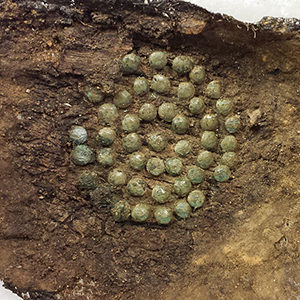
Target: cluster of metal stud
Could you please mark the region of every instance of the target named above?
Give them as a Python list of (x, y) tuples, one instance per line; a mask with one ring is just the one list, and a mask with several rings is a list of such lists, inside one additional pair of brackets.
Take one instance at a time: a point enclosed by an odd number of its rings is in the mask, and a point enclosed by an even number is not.
[[(122, 59), (121, 68), (124, 76), (134, 76), (133, 86), (129, 89), (121, 88), (114, 95), (112, 101), (101, 104), (98, 110), (98, 117), (101, 127), (97, 136), (97, 141), (101, 148), (96, 155), (85, 143), (87, 139), (87, 132), (82, 126), (74, 126), (70, 132), (70, 138), (74, 145), (70, 156), (74, 164), (82, 166), (92, 163), (96, 160), (103, 168), (109, 168), (107, 182), (113, 187), (119, 188), (123, 193), (123, 199), (114, 203), (111, 211), (115, 221), (125, 221), (131, 219), (137, 222), (142, 222), (154, 220), (160, 224), (168, 224), (172, 221), (174, 212), (178, 218), (186, 219), (192, 211), (201, 207), (205, 200), (205, 194), (198, 187), (205, 179), (205, 170), (211, 169), (215, 163), (214, 153), (219, 147), (223, 154), (219, 163), (213, 170), (213, 177), (218, 182), (227, 181), (231, 175), (230, 169), (236, 162), (237, 141), (233, 134), (237, 132), (240, 125), (239, 116), (232, 115), (233, 105), (230, 100), (221, 98), (221, 87), (219, 81), (215, 80), (207, 84), (205, 92), (206, 96), (215, 102), (215, 113), (205, 114), (206, 104), (202, 97), (197, 96), (195, 87), (203, 84), (205, 77), (205, 68), (199, 65), (193, 66), (192, 60), (186, 56), (177, 56), (172, 62), (171, 70), (179, 79), (186, 75), (189, 80), (179, 83), (177, 87), (177, 95), (172, 99), (170, 94), (173, 87), (169, 78), (161, 73), (167, 67), (168, 61), (166, 54), (160, 51), (155, 51), (149, 57), (149, 64), (152, 69), (161, 72), (153, 75), (151, 81), (144, 76), (134, 77), (141, 69), (141, 58), (133, 53), (127, 55)], [(195, 160), (195, 165), (185, 166), (182, 160), (192, 155), (192, 146), (188, 139), (190, 119), (185, 115), (183, 107), (187, 108), (192, 117), (200, 120), (200, 126), (203, 131), (199, 139), (202, 149), (198, 154)], [(141, 124), (153, 124), (157, 122), (163, 122), (170, 125), (170, 129), (175, 135), (186, 136), (173, 145), (169, 143), (170, 132), (159, 129), (147, 135), (139, 134), (141, 130)], [(114, 146), (120, 135), (122, 136), (122, 148), (128, 156), (128, 163), (134, 174), (129, 177), (125, 167), (118, 163)], [(97, 173), (88, 171), (83, 173), (80, 180), (82, 186), (91, 190), (97, 189)], [(96, 88), (90, 87), (85, 90), (85, 95), (88, 100), (96, 104), (104, 102), (104, 93)], [(126, 111), (134, 102), (135, 98), (141, 99), (136, 103), (142, 103), (135, 113), (126, 113), (120, 122), (122, 133), (115, 131), (120, 117), (120, 110)], [(223, 137), (220, 144), (216, 133), (223, 118), (225, 118), (224, 127), (228, 134)], [(171, 99), (158, 105), (152, 99), (156, 99), (159, 95), (167, 96)], [(165, 152), (172, 153), (172, 148), (176, 156), (164, 159), (159, 155)]]

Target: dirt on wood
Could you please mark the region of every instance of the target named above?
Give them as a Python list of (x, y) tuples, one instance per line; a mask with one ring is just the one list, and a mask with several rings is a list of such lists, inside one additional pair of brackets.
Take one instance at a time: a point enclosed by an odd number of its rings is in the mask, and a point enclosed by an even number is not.
[[(164, 300), (185, 299), (300, 299), (300, 122), (300, 42), (299, 27), (266, 18), (260, 25), (243, 24), (227, 17), (212, 14), (191, 4), (172, 1), (155, 1), (149, 5), (141, 1), (84, 1), (68, 6), (64, 1), (40, 2), (6, 0), (0, 4), (0, 199), (0, 279), (4, 280), (6, 286), (26, 299), (160, 299)], [(87, 128), (93, 138), (97, 132), (97, 107), (84, 99), (81, 88), (87, 84), (101, 84), (110, 96), (120, 83), (119, 61), (125, 54), (135, 51), (145, 61), (153, 50), (164, 50), (172, 57), (181, 54), (191, 56), (205, 66), (207, 73), (206, 84), (213, 79), (221, 79), (225, 96), (233, 100), (242, 122), (242, 128), (237, 135), (240, 159), (229, 182), (217, 184), (209, 191), (205, 206), (189, 219), (175, 222), (167, 227), (150, 224), (115, 223), (107, 207), (96, 208), (87, 195), (79, 189), (76, 180), (79, 170), (70, 163), (69, 129), (74, 125), (80, 124)]]

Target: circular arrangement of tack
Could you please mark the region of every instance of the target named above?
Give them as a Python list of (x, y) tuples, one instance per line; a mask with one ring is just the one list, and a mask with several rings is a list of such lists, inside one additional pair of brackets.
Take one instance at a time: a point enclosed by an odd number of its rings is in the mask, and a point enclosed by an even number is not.
[(193, 97), (190, 101), (189, 105), (189, 109), (192, 114), (196, 115), (200, 114), (204, 111), (205, 107), (204, 101), (201, 98), (197, 97)]
[(106, 103), (102, 105), (101, 105), (98, 110), (98, 116), (99, 122), (109, 124), (113, 124), (116, 120), (118, 117), (118, 111), (116, 106), (112, 103)]
[(113, 165), (115, 161), (114, 154), (114, 150), (111, 148), (103, 148), (99, 150), (97, 156), (97, 160), (102, 166), (106, 167), (111, 166)]
[(167, 139), (165, 135), (161, 133), (153, 133), (149, 135), (147, 139), (148, 143), (150, 149), (154, 151), (159, 152), (163, 151), (166, 147), (168, 143)]
[(96, 138), (99, 144), (103, 146), (108, 146), (112, 145), (116, 138), (116, 134), (114, 130), (112, 128), (108, 127), (103, 127), (105, 128), (100, 129)]
[(182, 157), (186, 157), (190, 152), (191, 151), (191, 147), (189, 141), (187, 140), (181, 140), (177, 142), (174, 149), (175, 153)]
[(237, 116), (234, 116), (227, 118), (225, 122), (225, 126), (226, 130), (230, 133), (236, 133), (238, 130), (240, 126), (240, 121), (238, 117)]
[(161, 104), (158, 109), (158, 114), (161, 119), (167, 122), (172, 122), (173, 118), (175, 117), (177, 112), (176, 105), (172, 103), (168, 102), (164, 102), (166, 103)]
[(188, 100), (194, 97), (195, 91), (195, 89), (192, 83), (190, 82), (181, 82), (178, 87), (177, 94), (179, 100)]
[(195, 191), (190, 192), (187, 198), (187, 202), (191, 205), (190, 206), (194, 208), (194, 209), (202, 207), (205, 200), (205, 196), (202, 191), (198, 190), (193, 190)]
[(140, 125), (140, 121), (137, 115), (133, 114), (126, 114), (123, 119), (122, 122), (122, 128), (125, 132), (129, 132), (129, 133), (137, 131)]
[(196, 84), (200, 84), (204, 81), (205, 77), (205, 68), (202, 66), (195, 66), (191, 71), (189, 74), (189, 77), (192, 83)]
[(185, 177), (183, 177), (175, 180), (174, 185), (174, 189), (175, 193), (179, 195), (180, 196), (186, 196), (190, 191), (192, 187), (192, 185), (189, 179)]
[(192, 69), (193, 65), (191, 59), (187, 56), (178, 56), (173, 60), (172, 65), (172, 69), (178, 73), (179, 75), (183, 75), (190, 72)]
[(145, 194), (147, 186), (146, 182), (142, 179), (138, 177), (132, 177), (134, 178), (130, 179), (127, 185), (127, 189), (130, 195), (140, 197), (143, 196)]
[(180, 200), (176, 202), (175, 207), (175, 212), (177, 216), (183, 219), (185, 219), (189, 217), (191, 213), (191, 207), (188, 203), (188, 202), (184, 200)]
[(149, 63), (152, 68), (159, 70), (163, 69), (167, 64), (167, 57), (165, 53), (161, 51), (154, 51), (149, 57)]
[(227, 181), (230, 178), (231, 174), (229, 167), (225, 165), (220, 165), (216, 167), (214, 171), (214, 177), (216, 181), (221, 182)]
[(170, 223), (172, 219), (172, 215), (173, 213), (171, 209), (167, 207), (163, 206), (159, 206), (154, 210), (154, 214), (155, 220), (156, 220), (158, 224), (165, 225)]
[(125, 73), (128, 74), (133, 74), (137, 72), (139, 68), (140, 64), (140, 59), (136, 54), (132, 53), (125, 55), (122, 60), (121, 70)]
[(170, 195), (170, 191), (168, 187), (166, 185), (162, 184), (157, 184), (153, 187), (152, 191), (152, 195), (151, 193), (153, 199), (158, 203), (165, 203), (169, 201)]
[(162, 94), (166, 94), (170, 91), (171, 87), (171, 84), (169, 80), (166, 76), (160, 74), (156, 74), (155, 76), (154, 74), (151, 84), (151, 89), (158, 93)]
[(131, 208), (128, 202), (123, 200), (121, 200), (114, 204), (114, 205), (111, 210), (111, 213), (113, 217), (116, 222), (122, 222), (126, 221), (130, 218), (131, 212)]
[(70, 155), (72, 161), (75, 165), (82, 166), (89, 164), (94, 162), (95, 158), (94, 152), (86, 145), (77, 145), (72, 151)]
[(157, 114), (157, 110), (155, 106), (153, 104), (149, 103), (146, 103), (142, 105), (139, 111), (139, 117), (143, 120), (148, 122), (152, 121), (156, 118)]
[(131, 133), (127, 135), (123, 138), (123, 146), (126, 151), (130, 153), (133, 152), (134, 152), (140, 149), (142, 145), (141, 139), (139, 135), (135, 133)]
[(129, 158), (130, 166), (134, 169), (139, 171), (145, 168), (147, 160), (145, 154), (141, 152), (134, 152), (130, 154)]
[(124, 89), (115, 94), (113, 101), (116, 107), (121, 108), (126, 108), (132, 103), (133, 99), (131, 95), (128, 91)]
[[(149, 64), (141, 67), (141, 58), (133, 52), (122, 57), (121, 66), (123, 76), (137, 74), (133, 76), (128, 76), (112, 96), (109, 93), (105, 95), (101, 86), (87, 86), (83, 89), (84, 97), (93, 104), (99, 104), (98, 115), (100, 127), (96, 136), (97, 143), (95, 152), (86, 145), (88, 138), (87, 130), (81, 126), (73, 126), (68, 134), (73, 148), (70, 155), (71, 162), (79, 166), (85, 166), (85, 171), (80, 174), (78, 187), (88, 191), (91, 202), (99, 208), (107, 201), (112, 206), (111, 213), (115, 221), (155, 222), (161, 225), (169, 224), (172, 220), (173, 214), (182, 219), (189, 217), (192, 211), (202, 207), (205, 202), (205, 193), (199, 189), (201, 184), (206, 190), (212, 179), (220, 183), (228, 181), (231, 176), (230, 169), (237, 165), (237, 156), (235, 152), (238, 146), (237, 140), (232, 134), (236, 133), (240, 126), (240, 117), (233, 114), (233, 100), (221, 98), (222, 89), (219, 80), (207, 81), (204, 67), (199, 65), (194, 66), (190, 56), (178, 55), (172, 62), (172, 71), (170, 75), (164, 74), (170, 70), (167, 66), (168, 61), (166, 52), (154, 51), (149, 57)], [(108, 169), (107, 184), (101, 185), (100, 174), (106, 172), (101, 169)], [(95, 162), (99, 163), (90, 168), (85, 165)], [(111, 193), (112, 197), (109, 201), (106, 195)], [(150, 194), (148, 188), (148, 181), (151, 188)], [(195, 151), (200, 151), (195, 158)], [(123, 163), (120, 168), (119, 159)], [(224, 128), (228, 133), (224, 135)], [(125, 82), (130, 82), (129, 87)], [(176, 204), (171, 204), (176, 199)], [(118, 166), (111, 170), (114, 165)]]
[(108, 182), (114, 186), (121, 186), (126, 184), (127, 178), (126, 174), (121, 170), (117, 169), (113, 169), (113, 170), (109, 172), (108, 177)]
[(134, 82), (133, 87), (133, 89), (136, 95), (141, 96), (145, 95), (149, 91), (149, 87), (148, 80), (144, 77), (137, 77)]
[(142, 222), (146, 221), (149, 217), (150, 213), (150, 209), (149, 205), (141, 203), (134, 206), (131, 212), (132, 219), (137, 222)]
[(74, 126), (70, 131), (70, 132), (69, 136), (71, 141), (75, 144), (80, 145), (78, 144), (83, 144), (87, 141), (88, 137), (88, 134), (85, 128), (81, 126)]
[(189, 127), (189, 122), (188, 118), (183, 115), (179, 114), (175, 116), (172, 121), (172, 128), (174, 132), (181, 135), (186, 133)]
[(160, 160), (162, 159), (155, 157), (153, 157), (149, 159), (146, 165), (146, 170), (151, 174), (155, 176), (158, 176), (165, 172), (165, 166), (163, 160)]

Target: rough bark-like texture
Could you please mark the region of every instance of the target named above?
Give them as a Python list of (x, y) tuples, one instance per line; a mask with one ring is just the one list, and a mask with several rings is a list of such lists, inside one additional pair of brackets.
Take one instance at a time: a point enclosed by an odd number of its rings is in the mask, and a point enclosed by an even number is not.
[[(221, 15), (213, 15), (202, 9), (187, 3), (174, 1), (156, 1), (146, 4), (142, 1), (79, 1), (73, 6), (67, 1), (36, 2), (6, 1), (0, 4), (1, 41), (0, 50), (0, 151), (1, 155), (0, 166), (0, 276), (11, 289), (25, 298), (28, 291), (31, 299), (295, 299), (300, 298), (299, 241), (300, 229), (299, 216), (299, 149), (300, 55), (299, 26), (296, 20), (285, 21), (267, 18), (257, 25), (245, 24)], [(240, 161), (230, 182), (215, 185), (216, 191), (210, 191), (205, 208), (185, 222), (177, 222), (165, 228), (154, 225), (136, 225), (130, 222), (122, 224), (113, 222), (107, 207), (95, 208), (86, 194), (78, 189), (76, 182), (78, 171), (69, 161), (70, 146), (67, 133), (73, 124), (83, 124), (94, 138), (96, 134), (97, 107), (84, 100), (81, 90), (85, 84), (101, 83), (106, 93), (112, 95), (116, 85), (120, 84), (119, 59), (125, 54), (133, 50), (145, 57), (155, 49), (163, 49), (172, 55), (185, 54), (200, 58), (208, 73), (208, 79), (220, 78), (226, 91), (224, 96), (233, 99), (243, 122), (243, 128), (237, 137), (240, 144)]]

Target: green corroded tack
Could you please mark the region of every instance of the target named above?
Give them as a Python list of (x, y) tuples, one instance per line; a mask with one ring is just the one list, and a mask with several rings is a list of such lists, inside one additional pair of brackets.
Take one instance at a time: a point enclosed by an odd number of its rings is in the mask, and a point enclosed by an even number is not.
[(133, 177), (128, 183), (127, 186), (127, 190), (132, 196), (136, 196), (139, 197), (144, 195), (146, 191), (147, 186), (146, 182), (142, 179), (137, 177)]
[(133, 89), (136, 95), (141, 96), (145, 95), (149, 90), (148, 80), (146, 78), (142, 77), (137, 77), (134, 82), (133, 87)]
[(91, 202), (98, 208), (106, 207), (110, 204), (114, 204), (111, 193), (111, 188), (109, 184), (107, 183), (102, 183), (101, 181), (101, 185), (98, 185), (98, 187), (90, 191), (89, 194)]
[(101, 105), (98, 110), (98, 116), (99, 122), (103, 123), (112, 124), (115, 122), (118, 117), (118, 112), (117, 108), (114, 104), (110, 103), (106, 103), (102, 105)]
[(131, 133), (129, 134), (123, 138), (123, 145), (125, 150), (130, 153), (136, 151), (140, 149), (142, 145), (141, 139), (139, 135), (135, 133)]
[(77, 145), (85, 143), (87, 140), (88, 136), (87, 132), (85, 128), (81, 126), (74, 126), (70, 131), (69, 137), (72, 142)]
[(219, 113), (225, 116), (229, 114), (231, 111), (233, 107), (232, 101), (231, 101), (227, 99), (218, 99), (216, 103), (216, 108)]
[(221, 87), (219, 81), (215, 80), (213, 81), (212, 81), (208, 84), (206, 89), (206, 93), (209, 98), (215, 99), (219, 99), (221, 96)]
[(146, 165), (146, 170), (151, 174), (155, 176), (158, 176), (165, 172), (165, 166), (163, 160), (159, 159), (161, 158), (154, 157), (149, 159)]
[(184, 116), (180, 114), (174, 117), (172, 121), (172, 129), (175, 133), (179, 134), (183, 134), (186, 133), (189, 127), (189, 119)]
[(188, 194), (187, 201), (191, 207), (196, 208), (194, 209), (202, 207), (202, 204), (203, 206), (205, 200), (205, 196), (203, 192), (199, 190), (195, 190)]
[(216, 115), (209, 114), (205, 114), (207, 115), (204, 115), (200, 122), (201, 128), (204, 130), (212, 131), (217, 129), (218, 125), (218, 120)]
[(110, 146), (114, 141), (116, 137), (116, 133), (115, 132), (112, 128), (109, 127), (105, 127), (105, 128), (100, 129), (98, 133), (97, 138), (96, 138), (100, 145), (105, 146)]
[(234, 116), (227, 118), (225, 122), (225, 126), (226, 130), (230, 133), (234, 133), (237, 132), (240, 126), (240, 121), (238, 117), (237, 116)]
[(141, 203), (136, 205), (135, 205), (133, 209), (132, 210), (131, 215), (133, 220), (137, 222), (142, 222), (146, 221), (149, 217), (150, 213), (150, 206), (146, 204)]
[(165, 168), (168, 174), (172, 176), (176, 176), (182, 173), (183, 165), (180, 159), (176, 158), (168, 158), (165, 163)]
[(167, 62), (167, 57), (165, 53), (161, 51), (154, 51), (149, 57), (149, 63), (152, 68), (159, 70), (163, 69), (166, 66)]
[(214, 158), (212, 153), (208, 151), (201, 151), (197, 157), (197, 165), (201, 167), (203, 169), (207, 169), (213, 165), (214, 163)]
[(170, 90), (171, 88), (171, 84), (169, 80), (166, 76), (160, 74), (156, 74), (155, 76), (154, 74), (151, 84), (151, 89), (158, 93), (163, 94), (167, 94)]
[(155, 106), (153, 104), (149, 103), (146, 103), (142, 105), (139, 111), (139, 116), (142, 120), (147, 121), (149, 122), (154, 120), (156, 118), (157, 114), (157, 110)]
[(184, 200), (180, 200), (176, 202), (175, 207), (175, 212), (177, 216), (183, 219), (185, 219), (190, 216), (191, 212), (191, 208), (189, 204)]
[(176, 154), (178, 154), (180, 156), (185, 157), (190, 153), (191, 149), (191, 147), (189, 141), (185, 140), (181, 140), (177, 142), (174, 149)]
[(195, 91), (195, 89), (192, 83), (190, 82), (181, 82), (178, 87), (177, 94), (179, 100), (188, 100), (194, 97)]
[(133, 99), (132, 98), (131, 94), (126, 90), (124, 89), (115, 94), (113, 101), (116, 107), (121, 108), (126, 108), (131, 104)]
[(189, 74), (189, 77), (192, 83), (197, 84), (199, 84), (203, 82), (205, 78), (205, 68), (203, 66), (199, 66), (199, 65), (193, 68)]
[(220, 163), (223, 165), (227, 165), (230, 168), (234, 166), (236, 164), (237, 160), (236, 154), (233, 152), (226, 152), (222, 155)]
[(82, 173), (79, 178), (79, 183), (80, 187), (86, 189), (91, 190), (96, 189), (98, 181), (98, 175), (96, 172), (90, 171), (86, 171)]
[(188, 194), (190, 191), (192, 187), (192, 185), (189, 179), (185, 177), (183, 177), (175, 180), (174, 186), (174, 190), (176, 194), (180, 196), (184, 196)]
[(236, 150), (238, 143), (237, 145), (237, 141), (235, 137), (231, 135), (224, 137), (220, 144), (223, 152), (233, 152)]
[(136, 170), (140, 170), (144, 169), (145, 166), (147, 161), (145, 154), (144, 154), (141, 152), (133, 152), (129, 157), (129, 162), (131, 167)]
[(133, 53), (131, 53), (126, 55), (125, 55), (122, 60), (121, 70), (125, 73), (129, 74), (133, 74), (137, 72), (140, 65), (140, 57)]
[(204, 148), (210, 150), (208, 149), (213, 149), (217, 147), (218, 140), (216, 134), (212, 131), (204, 131), (201, 138), (201, 143)]
[(201, 98), (197, 97), (193, 97), (190, 101), (189, 105), (189, 109), (191, 113), (197, 115), (203, 112), (205, 108), (205, 106), (204, 102)]
[(164, 102), (166, 103), (161, 104), (158, 109), (158, 114), (161, 119), (167, 122), (171, 122), (175, 116), (177, 111), (176, 106), (175, 104), (168, 102)]
[(131, 214), (131, 208), (128, 202), (123, 200), (121, 200), (114, 204), (111, 210), (112, 215), (114, 219), (116, 222), (120, 222), (127, 221), (129, 218)]
[(133, 114), (127, 114), (124, 117), (123, 121), (122, 119), (122, 129), (127, 132), (136, 132), (140, 125), (140, 121), (137, 115)]
[(156, 220), (158, 224), (165, 225), (170, 223), (172, 219), (172, 215), (173, 213), (171, 209), (167, 207), (163, 206), (159, 206), (161, 207), (157, 207), (154, 211), (154, 215), (155, 219)]
[(114, 154), (114, 150), (111, 148), (103, 148), (101, 149), (100, 149), (97, 155), (97, 161), (103, 166), (111, 166), (113, 165), (115, 161)]
[(169, 201), (171, 193), (170, 194), (170, 189), (166, 186), (162, 184), (158, 184), (154, 186), (152, 190), (152, 198), (158, 203), (165, 203)]
[(190, 166), (192, 167), (188, 168), (187, 175), (188, 179), (190, 180), (192, 184), (198, 184), (202, 182), (204, 178), (204, 172), (200, 167), (194, 166)]
[(227, 181), (230, 178), (231, 174), (229, 167), (225, 165), (220, 165), (216, 167), (214, 171), (214, 177), (216, 181), (221, 182)]
[(95, 158), (94, 152), (86, 145), (77, 145), (72, 151), (70, 155), (72, 161), (75, 165), (82, 166), (89, 164), (94, 162)]
[(172, 65), (172, 69), (178, 73), (180, 75), (182, 75), (188, 73), (192, 70), (193, 65), (191, 60), (189, 57), (185, 56), (178, 56), (173, 60)]
[(118, 169), (113, 169), (113, 170), (109, 172), (108, 177), (108, 182), (113, 185), (116, 186), (125, 185), (126, 183), (127, 178), (126, 174), (122, 171)]
[(157, 152), (159, 152), (163, 151), (166, 147), (168, 143), (167, 139), (165, 135), (161, 133), (153, 133), (149, 135), (147, 140), (148, 142), (148, 144), (151, 150), (153, 150)]
[(86, 87), (84, 93), (85, 96), (91, 103), (96, 104), (100, 103), (104, 100), (105, 96), (103, 92), (100, 88), (94, 87)]

